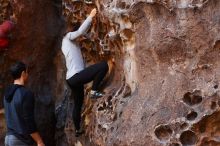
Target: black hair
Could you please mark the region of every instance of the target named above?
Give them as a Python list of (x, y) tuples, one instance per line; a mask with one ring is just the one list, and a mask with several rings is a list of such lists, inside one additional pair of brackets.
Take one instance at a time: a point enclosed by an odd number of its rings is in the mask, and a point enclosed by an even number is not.
[(65, 35), (70, 32), (77, 31), (81, 25), (81, 23), (79, 22), (75, 22), (77, 23), (70, 23), (66, 25), (66, 29), (64, 35)]
[(27, 70), (27, 68), (25, 64), (23, 62), (17, 61), (16, 63), (11, 66), (10, 71), (11, 74), (14, 80), (19, 79), (21, 76), (22, 72)]
[(81, 23), (79, 22), (77, 22), (73, 24), (73, 31), (77, 31), (81, 25)]

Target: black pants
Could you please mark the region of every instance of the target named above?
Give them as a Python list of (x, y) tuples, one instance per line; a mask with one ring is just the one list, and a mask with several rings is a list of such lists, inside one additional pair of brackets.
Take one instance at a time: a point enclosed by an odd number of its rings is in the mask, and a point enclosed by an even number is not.
[(68, 78), (67, 82), (69, 85), (71, 87), (74, 98), (74, 102), (75, 104), (73, 110), (73, 119), (76, 131), (80, 129), (81, 116), (81, 112), (84, 98), (84, 84), (89, 83), (87, 82), (93, 81), (92, 90), (96, 90), (97, 91), (100, 84), (103, 79), (107, 73), (108, 71), (108, 66), (107, 62), (103, 62), (105, 61), (98, 63), (90, 66), (86, 68), (80, 72), (76, 74), (69, 79)]

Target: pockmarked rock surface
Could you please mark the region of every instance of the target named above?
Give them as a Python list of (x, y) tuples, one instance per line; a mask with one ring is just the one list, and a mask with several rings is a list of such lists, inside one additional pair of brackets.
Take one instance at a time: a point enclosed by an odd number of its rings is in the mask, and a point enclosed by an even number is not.
[[(104, 146), (120, 145), (139, 146), (185, 146), (189, 145), (202, 146), (220, 146), (219, 108), (220, 104), (219, 92), (220, 68), (220, 1), (216, 0), (95, 0), (65, 0), (61, 1), (55, 0), (50, 2), (44, 1), (36, 1), (30, 2), (21, 0), (12, 2), (12, 8), (17, 17), (18, 25), (13, 35), (14, 40), (8, 51), (1, 54), (1, 82), (4, 86), (8, 83), (7, 66), (16, 59), (21, 59), (30, 64), (30, 82), (28, 86), (33, 89), (38, 100), (36, 108), (37, 117), (37, 121), (44, 138), (49, 146), (99, 145)], [(103, 98), (93, 102), (85, 96), (85, 102), (82, 115), (85, 135), (79, 138), (74, 138), (74, 128), (72, 122), (71, 113), (74, 103), (69, 89), (65, 82), (65, 63), (60, 48), (62, 37), (65, 27), (65, 22), (70, 23), (82, 22), (94, 7), (98, 8), (98, 13), (90, 29), (86, 35), (78, 40), (82, 48), (87, 65), (103, 60), (108, 60), (112, 68), (103, 85), (103, 90), (106, 94)], [(86, 93), (90, 88), (88, 84)]]

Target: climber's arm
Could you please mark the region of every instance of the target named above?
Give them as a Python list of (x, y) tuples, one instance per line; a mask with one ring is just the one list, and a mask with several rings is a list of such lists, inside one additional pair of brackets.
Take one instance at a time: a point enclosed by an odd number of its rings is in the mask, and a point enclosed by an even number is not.
[(71, 40), (73, 40), (82, 35), (86, 32), (91, 24), (92, 20), (92, 19), (96, 14), (96, 9), (93, 9), (90, 14), (80, 27), (77, 31), (67, 33), (67, 37)]
[(91, 24), (92, 20), (92, 17), (88, 16), (87, 18), (80, 27), (77, 31), (67, 33), (67, 37), (71, 40), (73, 40), (84, 34), (88, 29)]
[(34, 115), (35, 117), (34, 111), (34, 107), (35, 101), (34, 96), (32, 92), (27, 92), (24, 97), (23, 104), (23, 116), (26, 127), (26, 133), (30, 135), (34, 140), (37, 144), (39, 146), (44, 146), (43, 140), (42, 139), (40, 135), (37, 130), (37, 126), (36, 125)]
[(39, 146), (45, 146), (41, 137), (38, 132), (35, 132), (31, 134), (31, 136), (37, 144)]

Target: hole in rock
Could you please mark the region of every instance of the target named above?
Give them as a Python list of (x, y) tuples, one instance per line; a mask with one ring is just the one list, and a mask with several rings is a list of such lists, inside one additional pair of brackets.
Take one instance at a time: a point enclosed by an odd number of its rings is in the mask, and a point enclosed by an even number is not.
[(122, 106), (125, 102), (126, 101), (120, 101), (120, 103)]
[(173, 132), (171, 128), (169, 126), (165, 125), (162, 125), (158, 127), (155, 129), (155, 134), (157, 138), (161, 141), (168, 141), (171, 136)]
[(212, 100), (211, 107), (212, 110), (216, 109), (217, 105), (217, 103), (213, 101)]
[(182, 130), (186, 129), (189, 125), (186, 123), (184, 123), (180, 126), (181, 130)]
[(123, 116), (122, 115), (122, 110), (119, 114), (119, 117)]
[(105, 102), (103, 103), (98, 105), (98, 111), (102, 111), (102, 110), (106, 109), (106, 105)]
[(114, 128), (115, 127), (111, 127), (111, 132), (113, 132)]
[(199, 132), (201, 133), (205, 133), (206, 131), (206, 122), (202, 121), (201, 122), (199, 126)]
[(98, 124), (98, 129), (102, 131), (103, 132), (105, 132), (107, 130), (101, 126), (103, 125)]
[(168, 146), (180, 146), (180, 144), (178, 143), (173, 143)]
[(123, 33), (124, 37), (128, 38), (126, 39), (131, 39), (133, 36), (134, 32), (132, 30), (128, 29), (124, 29), (122, 33)]
[(184, 146), (192, 145), (196, 144), (197, 140), (197, 137), (194, 132), (193, 132), (189, 130), (188, 131), (184, 131), (181, 135), (180, 137), (180, 141), (183, 145)]
[(219, 40), (215, 42), (214, 49), (219, 49), (220, 47), (220, 40)]
[(209, 140), (206, 139), (202, 141), (201, 146), (219, 146), (220, 144), (218, 141), (210, 140)]
[(191, 106), (196, 105), (202, 102), (202, 96), (200, 96), (196, 94), (188, 92), (184, 95), (183, 100), (186, 104), (187, 104)]
[(195, 111), (191, 111), (187, 116), (187, 118), (186, 116), (187, 120), (192, 121), (196, 119), (198, 115)]
[(217, 89), (218, 87), (218, 85), (214, 85), (214, 89)]
[(98, 107), (98, 111), (101, 111), (105, 109), (102, 107)]
[(131, 96), (131, 89), (129, 85), (126, 85), (123, 93), (123, 98), (125, 98), (129, 96)]
[(106, 103), (107, 101), (107, 105), (110, 109), (112, 106), (112, 100), (111, 102), (112, 96), (110, 96), (108, 97)]

